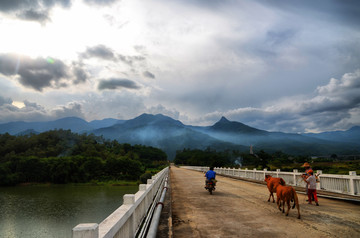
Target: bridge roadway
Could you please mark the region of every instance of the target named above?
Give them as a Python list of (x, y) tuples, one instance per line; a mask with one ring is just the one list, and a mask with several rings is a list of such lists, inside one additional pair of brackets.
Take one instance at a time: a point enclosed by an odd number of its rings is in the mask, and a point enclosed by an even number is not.
[(301, 219), (297, 219), (297, 209), (291, 209), (288, 218), (277, 209), (276, 203), (267, 202), (269, 193), (266, 186), (221, 176), (217, 176), (218, 183), (215, 191), (212, 196), (204, 188), (204, 173), (178, 168), (172, 165), (170, 174), (171, 178), (173, 238), (202, 237), (273, 237), (351, 237), (360, 237), (360, 205), (342, 201), (323, 198), (319, 198), (319, 207), (307, 204), (304, 194), (298, 194), (301, 215)]

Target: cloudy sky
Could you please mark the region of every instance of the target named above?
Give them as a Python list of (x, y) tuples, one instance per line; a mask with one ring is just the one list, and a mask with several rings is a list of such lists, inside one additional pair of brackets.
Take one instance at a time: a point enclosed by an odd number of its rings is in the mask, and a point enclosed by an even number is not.
[(257, 128), (272, 131), (295, 132), (319, 132), (333, 130), (344, 130), (360, 124), (360, 2), (339, 0), (315, 1), (273, 0), (70, 0), (0, 0), (0, 123), (12, 121), (44, 121), (70, 116), (80, 117), (88, 121), (106, 118), (131, 119), (143, 113), (163, 114), (191, 125), (211, 125), (224, 116), (233, 121), (238, 121)]

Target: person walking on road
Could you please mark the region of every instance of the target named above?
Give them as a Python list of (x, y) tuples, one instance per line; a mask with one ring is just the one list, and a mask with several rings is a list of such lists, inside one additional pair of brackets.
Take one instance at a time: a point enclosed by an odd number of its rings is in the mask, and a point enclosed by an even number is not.
[(312, 204), (312, 197), (313, 197), (317, 207), (318, 206), (319, 206), (317, 195), (316, 188), (316, 178), (313, 174), (313, 171), (310, 171), (308, 172), (310, 176), (307, 178), (305, 179), (304, 177), (304, 181), (307, 183), (308, 191), (308, 204)]
[[(302, 177), (305, 181), (308, 177), (312, 176), (310, 174), (310, 172), (313, 173), (313, 171), (309, 163), (307, 162), (306, 162), (301, 166), (305, 168), (305, 172), (302, 176)], [(308, 185), (307, 183), (305, 187), (306, 193), (307, 196), (308, 194)], [(314, 198), (312, 195), (312, 200), (314, 200)], [(315, 187), (316, 189), (316, 186)]]

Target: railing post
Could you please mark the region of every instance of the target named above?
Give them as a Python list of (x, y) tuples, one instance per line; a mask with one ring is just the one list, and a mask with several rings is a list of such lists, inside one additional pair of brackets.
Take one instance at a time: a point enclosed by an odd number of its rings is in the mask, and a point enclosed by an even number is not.
[(249, 177), (248, 176), (248, 168), (245, 168), (245, 178)]
[(266, 172), (267, 172), (267, 168), (264, 168), (263, 171), (264, 171), (263, 176), (264, 181), (265, 180)]
[(97, 238), (99, 237), (99, 233), (98, 224), (96, 223), (82, 223), (84, 224), (79, 224), (75, 227), (72, 230), (72, 237), (75, 238)]
[(279, 177), (280, 169), (276, 169), (276, 173), (277, 177)]
[[(319, 182), (317, 179), (316, 188), (318, 190), (322, 189), (321, 188), (321, 179), (319, 179)], [(317, 170), (317, 175), (318, 179), (320, 177), (318, 176), (322, 174), (322, 170)]]
[(146, 184), (139, 184), (139, 191), (145, 191), (146, 189)]
[[(128, 228), (129, 233), (129, 237), (134, 237), (135, 235), (135, 229), (136, 231), (135, 222), (135, 214), (133, 213), (129, 218), (128, 220), (129, 224), (128, 223), (129, 229)], [(123, 197), (123, 205), (134, 205), (135, 201), (135, 195), (133, 194), (125, 194)]]
[(350, 178), (349, 179), (349, 183), (350, 193), (351, 195), (355, 195), (356, 191), (357, 192), (355, 187), (354, 178), (356, 178), (356, 171), (349, 171)]
[(293, 169), (293, 182), (294, 186), (297, 186), (297, 181), (296, 176), (298, 172), (298, 169)]
[[(143, 205), (144, 204), (142, 208), (142, 215), (144, 215), (145, 214), (149, 204), (149, 202), (147, 198), (148, 195), (146, 193), (146, 196), (143, 201)], [(145, 193), (146, 191), (146, 189), (147, 185), (145, 184), (139, 184), (139, 192), (141, 192)], [(136, 217), (138, 217), (137, 215)]]
[(131, 205), (135, 203), (135, 195), (133, 194), (125, 194), (123, 197), (123, 205)]

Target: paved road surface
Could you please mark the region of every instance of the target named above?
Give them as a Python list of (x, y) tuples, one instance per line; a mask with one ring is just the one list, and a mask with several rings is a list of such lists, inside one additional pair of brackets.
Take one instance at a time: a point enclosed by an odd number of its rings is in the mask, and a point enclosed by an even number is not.
[(267, 202), (269, 193), (266, 186), (219, 176), (217, 176), (218, 183), (215, 191), (212, 196), (204, 188), (204, 173), (178, 168), (172, 166), (171, 170), (173, 233), (174, 238), (203, 237), (297, 237), (353, 237), (360, 237), (360, 205), (331, 199), (319, 198), (320, 206), (308, 205), (303, 194), (298, 194), (300, 204), (301, 220), (297, 219), (297, 209), (291, 209), (288, 218), (276, 208), (276, 203)]

